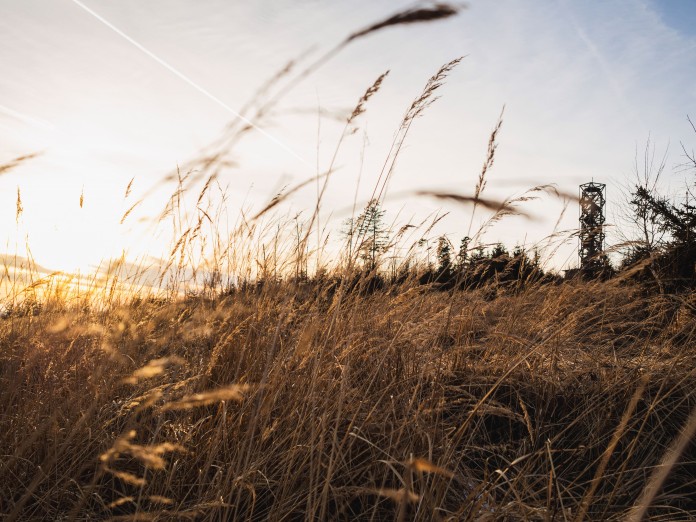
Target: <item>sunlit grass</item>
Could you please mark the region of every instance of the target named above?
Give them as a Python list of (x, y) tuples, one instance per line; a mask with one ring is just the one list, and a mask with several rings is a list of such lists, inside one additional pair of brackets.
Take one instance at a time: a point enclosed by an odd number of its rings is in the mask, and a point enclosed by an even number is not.
[[(621, 519), (638, 499), (652, 472), (693, 407), (694, 374), (690, 349), (695, 327), (690, 300), (641, 296), (640, 289), (617, 283), (571, 283), (530, 287), (521, 293), (501, 290), (493, 300), (489, 289), (443, 294), (408, 285), (361, 295), (318, 284), (279, 283), (211, 299), (143, 300), (98, 311), (45, 307), (36, 313), (9, 315), (1, 323), (3, 428), (0, 443), (4, 455), (1, 487), (4, 510), (19, 518), (51, 518), (68, 513), (77, 518), (125, 515), (206, 519), (355, 518), (457, 519), (574, 517), (582, 505), (591, 519)], [(674, 520), (692, 510), (691, 453), (685, 453), (673, 467), (652, 512)]]

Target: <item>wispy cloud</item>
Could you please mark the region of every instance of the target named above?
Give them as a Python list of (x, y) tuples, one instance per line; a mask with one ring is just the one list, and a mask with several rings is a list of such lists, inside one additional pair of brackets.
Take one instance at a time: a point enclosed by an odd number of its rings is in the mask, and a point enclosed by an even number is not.
[(623, 87), (613, 71), (612, 66), (602, 52), (578, 21), (572, 10), (568, 5), (567, 0), (557, 0), (559, 5), (566, 11), (569, 21), (578, 37), (583, 43), (597, 64), (600, 70), (623, 110), (640, 125), (641, 129), (645, 126), (638, 112), (632, 105), (627, 97)]
[(37, 127), (43, 130), (51, 131), (55, 129), (55, 125), (49, 121), (17, 111), (3, 105), (0, 105), (0, 114), (2, 114), (23, 122), (23, 123)]
[(307, 165), (311, 164), (283, 142), (274, 136), (258, 126), (253, 122), (238, 112), (226, 103), (160, 57), (158, 56), (93, 10), (78, 0), (72, 0), (72, 2), (88, 13), (156, 62), (183, 81), (211, 100), (231, 114), (256, 130), (265, 137), (300, 161)]

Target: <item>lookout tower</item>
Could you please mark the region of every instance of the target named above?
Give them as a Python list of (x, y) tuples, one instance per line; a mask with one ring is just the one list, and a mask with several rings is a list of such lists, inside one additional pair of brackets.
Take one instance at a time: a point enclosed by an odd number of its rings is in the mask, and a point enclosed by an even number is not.
[(579, 248), (580, 268), (582, 272), (591, 274), (601, 270), (604, 266), (603, 256), (605, 237), (604, 226), (605, 220), (606, 184), (590, 182), (581, 185), (579, 198), (580, 208), (580, 218)]

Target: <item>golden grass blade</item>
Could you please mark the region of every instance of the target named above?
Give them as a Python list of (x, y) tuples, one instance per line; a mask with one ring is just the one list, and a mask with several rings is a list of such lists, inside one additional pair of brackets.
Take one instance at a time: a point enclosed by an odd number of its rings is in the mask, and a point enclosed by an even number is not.
[(21, 194), (19, 186), (17, 188), (16, 209), (16, 222), (18, 223), (21, 215), (23, 211), (23, 207), (22, 203)]
[(160, 400), (163, 396), (163, 392), (159, 389), (155, 389), (145, 394), (135, 398), (125, 405), (125, 409), (134, 409), (143, 410), (150, 407)]
[(119, 506), (123, 505), (127, 503), (134, 503), (135, 501), (134, 497), (130, 496), (126, 497), (123, 497), (112, 502), (107, 505), (107, 508), (112, 509)]
[(184, 397), (178, 401), (167, 403), (161, 408), (163, 411), (172, 410), (181, 410), (194, 408), (211, 404), (221, 401), (242, 401), (245, 397), (245, 393), (250, 389), (249, 385), (234, 384), (229, 386), (205, 392), (198, 393)]
[(135, 384), (140, 381), (146, 379), (162, 374), (165, 370), (174, 366), (182, 366), (186, 364), (185, 360), (177, 356), (172, 356), (153, 360), (144, 366), (136, 370), (128, 377), (123, 380), (124, 383), (131, 384)]
[(174, 503), (174, 501), (170, 498), (158, 495), (151, 495), (147, 497), (149, 502), (156, 504), (166, 505), (170, 505)]
[(146, 485), (147, 481), (143, 478), (135, 475), (129, 472), (114, 470), (107, 468), (108, 472), (117, 478), (118, 478), (124, 482), (137, 487), (142, 487)]
[(124, 196), (124, 199), (127, 199), (131, 193), (133, 184), (134, 182), (134, 178), (133, 176), (127, 185)]
[(136, 208), (143, 202), (142, 198), (130, 206), (123, 215), (119, 223), (119, 224), (123, 224), (127, 218), (133, 211)]
[(166, 463), (162, 456), (170, 452), (187, 453), (187, 450), (177, 443), (166, 442), (154, 445), (142, 445), (130, 443), (136, 435), (135, 430), (130, 430), (127, 434), (117, 439), (111, 447), (99, 457), (105, 471), (115, 475), (125, 481), (135, 485), (141, 485), (145, 483), (144, 479), (135, 476), (129, 473), (112, 469), (109, 465), (125, 454), (130, 456), (139, 461), (149, 469), (164, 470), (166, 466)]
[(415, 493), (407, 490), (403, 488), (398, 489), (387, 488), (384, 488), (373, 491), (378, 495), (389, 499), (399, 504), (404, 503), (417, 503), (421, 497)]
[(0, 175), (6, 173), (15, 168), (26, 161), (33, 159), (40, 155), (39, 153), (32, 153), (34, 154), (23, 155), (15, 158), (9, 162), (2, 165), (0, 165)]
[(454, 478), (454, 473), (446, 469), (436, 465), (426, 459), (422, 458), (415, 458), (408, 461), (407, 465), (413, 469), (420, 472), (430, 473), (437, 474), (443, 476), (447, 478)]

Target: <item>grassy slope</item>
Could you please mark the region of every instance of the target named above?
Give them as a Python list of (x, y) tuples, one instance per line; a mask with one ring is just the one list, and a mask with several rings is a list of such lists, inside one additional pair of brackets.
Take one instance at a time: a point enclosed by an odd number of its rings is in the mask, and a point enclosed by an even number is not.
[[(694, 297), (643, 296), (637, 288), (612, 283), (576, 283), (531, 288), (517, 294), (484, 290), (450, 295), (408, 286), (363, 296), (293, 287), (285, 283), (215, 301), (194, 298), (179, 303), (147, 302), (102, 313), (46, 309), (36, 315), (8, 317), (0, 322), (0, 513), (11, 513), (10, 519), (104, 518), (137, 514), (141, 518), (213, 520), (238, 519), (390, 519), (507, 519), (572, 520), (585, 508), (589, 519), (621, 519), (638, 500), (653, 471), (687, 420), (694, 405)], [(654, 519), (696, 519), (694, 447), (687, 447), (649, 511)], [(187, 404), (176, 400), (210, 390)]]

